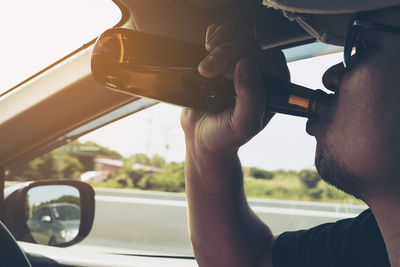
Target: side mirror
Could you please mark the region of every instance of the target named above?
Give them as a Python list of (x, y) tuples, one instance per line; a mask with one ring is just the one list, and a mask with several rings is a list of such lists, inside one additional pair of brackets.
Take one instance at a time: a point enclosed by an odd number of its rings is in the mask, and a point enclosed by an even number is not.
[(90, 185), (79, 181), (71, 180), (46, 180), (44, 181), (30, 182), (16, 185), (11, 188), (6, 188), (5, 197), (5, 224), (17, 240), (34, 243), (63, 247), (70, 246), (84, 239), (89, 233), (93, 224), (94, 214), (94, 191)]
[[(41, 216), (40, 222), (49, 223), (51, 223), (51, 217), (47, 215), (42, 217)], [(28, 226), (29, 228), (29, 225)]]

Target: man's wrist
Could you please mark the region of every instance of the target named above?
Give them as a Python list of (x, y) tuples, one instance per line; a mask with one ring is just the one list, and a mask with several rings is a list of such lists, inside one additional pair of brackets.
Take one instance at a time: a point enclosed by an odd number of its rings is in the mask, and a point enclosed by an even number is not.
[(226, 145), (225, 146), (220, 144), (216, 147), (204, 144), (207, 143), (194, 137), (190, 137), (189, 138), (187, 134), (185, 139), (186, 149), (186, 153), (191, 155), (199, 159), (208, 158), (222, 159), (229, 157), (237, 156), (238, 151), (239, 147), (234, 147)]
[(203, 184), (208, 187), (211, 184), (218, 185), (216, 184), (225, 185), (228, 181), (231, 186), (242, 184), (242, 171), (240, 161), (236, 150), (216, 152), (214, 153), (202, 151), (201, 152), (194, 149), (188, 148), (186, 153), (185, 174), (187, 180), (193, 182)]
[(221, 166), (219, 165), (224, 164), (227, 162), (237, 161), (238, 157), (238, 149), (234, 148), (228, 149), (224, 149), (220, 148), (210, 149), (202, 145), (197, 144), (194, 142), (186, 142), (186, 161), (190, 160), (189, 161), (203, 165), (208, 165), (210, 168), (214, 165)]

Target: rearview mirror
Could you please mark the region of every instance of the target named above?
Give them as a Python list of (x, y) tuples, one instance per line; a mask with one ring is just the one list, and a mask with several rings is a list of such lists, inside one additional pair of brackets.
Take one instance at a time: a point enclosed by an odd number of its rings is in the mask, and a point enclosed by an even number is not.
[(17, 240), (47, 245), (58, 246), (69, 246), (78, 242), (88, 235), (93, 223), (94, 213), (94, 192), (91, 186), (85, 183), (79, 181), (65, 180), (48, 180), (15, 185), (19, 188), (13, 192), (6, 195), (6, 215), (5, 224), (13, 234)]

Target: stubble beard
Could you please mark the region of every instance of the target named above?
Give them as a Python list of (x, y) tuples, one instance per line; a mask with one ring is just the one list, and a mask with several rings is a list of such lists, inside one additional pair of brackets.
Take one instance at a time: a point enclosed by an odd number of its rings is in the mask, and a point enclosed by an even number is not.
[(329, 184), (348, 194), (349, 194), (359, 199), (362, 199), (362, 194), (364, 187), (363, 181), (358, 177), (346, 169), (342, 163), (335, 159), (329, 149), (325, 146), (319, 146), (316, 151), (315, 161), (315, 165), (319, 175), (325, 181)]

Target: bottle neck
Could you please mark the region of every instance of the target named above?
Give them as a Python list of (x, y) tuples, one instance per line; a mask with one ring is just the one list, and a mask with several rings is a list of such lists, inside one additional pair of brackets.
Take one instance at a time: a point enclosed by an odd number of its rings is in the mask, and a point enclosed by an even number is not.
[(296, 84), (288, 83), (284, 83), (279, 81), (279, 89), (273, 90), (269, 96), (268, 103), (269, 109), (273, 112), (296, 116), (305, 117), (309, 117), (316, 112), (317, 103), (319, 98), (327, 94), (320, 90), (313, 90)]

